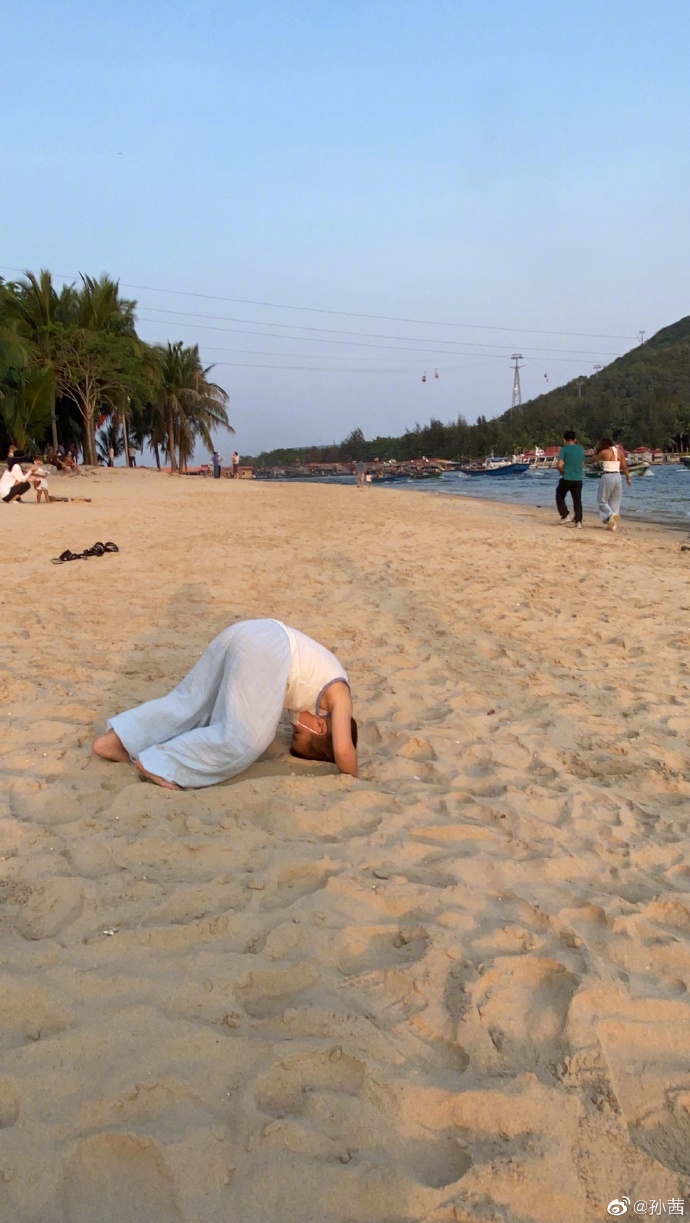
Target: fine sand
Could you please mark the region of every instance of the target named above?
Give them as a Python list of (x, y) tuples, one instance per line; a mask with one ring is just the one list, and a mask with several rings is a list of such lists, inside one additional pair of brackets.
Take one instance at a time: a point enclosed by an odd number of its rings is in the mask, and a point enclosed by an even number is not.
[[(590, 515), (582, 532), (557, 527), (554, 513), (389, 490), (202, 480), (120, 470), (62, 483), (92, 504), (0, 506), (3, 639), (0, 846), (0, 1220), (4, 1223), (600, 1223), (612, 1198), (690, 1202), (690, 783), (688, 779), (690, 558), (677, 534), (643, 526), (608, 535)], [(285, 733), (249, 773), (225, 786), (170, 793), (139, 780), (133, 767), (93, 758), (89, 744), (110, 714), (168, 690), (221, 628), (241, 617), (277, 616), (335, 650), (350, 673), (361, 730), (361, 779), (289, 757)], [(49, 558), (109, 538), (120, 553), (53, 567)]]

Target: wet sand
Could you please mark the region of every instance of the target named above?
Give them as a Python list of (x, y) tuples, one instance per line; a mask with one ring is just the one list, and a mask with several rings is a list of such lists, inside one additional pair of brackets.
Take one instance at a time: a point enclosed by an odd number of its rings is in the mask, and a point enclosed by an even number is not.
[[(58, 492), (91, 496), (93, 504), (0, 506), (3, 528), (2, 810), (0, 816), (0, 1218), (3, 1223), (355, 1223), (576, 1223), (602, 1220), (612, 1198), (690, 1201), (690, 1008), (689, 556), (676, 533), (639, 525), (612, 536), (590, 521), (582, 532), (557, 526), (546, 511), (388, 490), (186, 479), (119, 470), (54, 483)], [(316, 637), (340, 656), (350, 673), (361, 730), (361, 780), (288, 756), (286, 732), (247, 774), (224, 786), (193, 792), (167, 792), (139, 780), (133, 767), (96, 760), (88, 747), (108, 715), (172, 687), (222, 626), (250, 616), (276, 616)], [(114, 539), (121, 552), (53, 567), (51, 556)]]

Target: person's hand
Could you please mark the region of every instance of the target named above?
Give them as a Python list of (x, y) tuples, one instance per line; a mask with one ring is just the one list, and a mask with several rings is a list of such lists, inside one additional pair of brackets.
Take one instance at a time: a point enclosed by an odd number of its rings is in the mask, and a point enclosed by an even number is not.
[(626, 483), (629, 487), (631, 484), (631, 480), (629, 475), (627, 475), (626, 478)]

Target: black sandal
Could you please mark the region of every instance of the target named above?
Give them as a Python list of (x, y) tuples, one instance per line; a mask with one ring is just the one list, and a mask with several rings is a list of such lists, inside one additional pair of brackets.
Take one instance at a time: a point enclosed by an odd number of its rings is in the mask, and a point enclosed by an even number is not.
[(116, 553), (120, 551), (117, 545), (110, 540), (103, 545), (105, 552), (109, 552)]
[(57, 558), (52, 558), (52, 563), (59, 564), (79, 559), (85, 559), (84, 554), (76, 554), (67, 549)]

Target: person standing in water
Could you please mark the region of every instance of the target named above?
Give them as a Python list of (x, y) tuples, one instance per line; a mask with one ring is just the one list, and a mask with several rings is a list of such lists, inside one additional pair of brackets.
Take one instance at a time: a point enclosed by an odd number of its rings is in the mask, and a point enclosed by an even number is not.
[(241, 773), (260, 757), (275, 737), (283, 709), (289, 709), (292, 722), (292, 755), (335, 763), (341, 773), (358, 776), (357, 736), (348, 677), (338, 659), (320, 643), (274, 619), (240, 621), (223, 630), (210, 644), (190, 672), (172, 692), (109, 719), (107, 731), (95, 739), (92, 750), (103, 759), (124, 762), (133, 761), (143, 777), (167, 789), (208, 787)]
[(566, 494), (571, 493), (573, 508), (573, 520), (576, 528), (582, 529), (582, 491), (585, 454), (584, 448), (577, 443), (575, 431), (569, 430), (563, 434), (563, 445), (558, 456), (557, 465), (561, 475), (556, 490), (556, 502), (562, 525), (568, 521), (568, 510), (566, 502)]
[(625, 475), (626, 483), (630, 487), (631, 480), (624, 449), (620, 443), (614, 443), (609, 437), (605, 437), (597, 444), (594, 454), (594, 460), (601, 462), (602, 470), (598, 488), (598, 504), (600, 517), (605, 528), (616, 532), (620, 521), (620, 510), (622, 498), (622, 484), (621, 473)]

